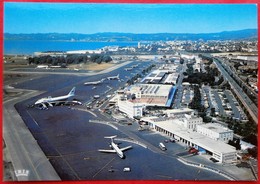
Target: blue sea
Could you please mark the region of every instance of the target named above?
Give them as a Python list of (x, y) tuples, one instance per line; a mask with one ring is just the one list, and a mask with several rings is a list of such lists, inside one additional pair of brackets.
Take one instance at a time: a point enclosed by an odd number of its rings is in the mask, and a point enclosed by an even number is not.
[(4, 40), (4, 54), (21, 54), (30, 55), (35, 53), (33, 52), (54, 51), (62, 51), (83, 50), (93, 50), (100, 49), (106, 46), (137, 46), (138, 42), (82, 42), (74, 41), (76, 42), (64, 41), (45, 41), (39, 40), (41, 41), (27, 40)]

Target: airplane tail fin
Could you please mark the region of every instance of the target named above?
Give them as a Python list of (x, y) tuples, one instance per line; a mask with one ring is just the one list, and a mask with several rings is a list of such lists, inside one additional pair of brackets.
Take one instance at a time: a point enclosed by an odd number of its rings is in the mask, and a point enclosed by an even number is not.
[(107, 136), (103, 138), (108, 138), (112, 139), (118, 136), (116, 135), (112, 136)]
[(70, 91), (68, 95), (70, 96), (74, 96), (75, 94), (75, 87), (73, 87), (71, 91)]
[(116, 135), (112, 136), (107, 136), (103, 138), (111, 139), (112, 143), (113, 141), (113, 139), (118, 136)]

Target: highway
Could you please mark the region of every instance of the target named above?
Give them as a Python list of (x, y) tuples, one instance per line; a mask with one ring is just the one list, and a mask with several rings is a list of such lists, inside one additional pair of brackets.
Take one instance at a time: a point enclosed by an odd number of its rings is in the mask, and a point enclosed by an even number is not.
[(247, 91), (251, 91), (249, 92), (256, 97), (257, 99), (258, 95), (252, 88), (247, 85), (249, 84), (247, 84), (238, 76), (235, 68), (227, 63), (226, 60), (222, 60), (224, 59), (220, 60), (225, 62), (224, 63), (223, 68), (224, 66), (226, 70), (230, 73), (232, 73), (236, 80), (239, 81), (240, 85), (242, 85), (242, 87), (246, 88)]
[(223, 76), (224, 76), (231, 86), (231, 87), (236, 94), (239, 99), (244, 106), (247, 110), (255, 123), (258, 124), (258, 108), (245, 93), (243, 90), (234, 80), (227, 72), (222, 66), (220, 62), (222, 62), (222, 60), (214, 58), (213, 57), (214, 62), (219, 70), (220, 70)]

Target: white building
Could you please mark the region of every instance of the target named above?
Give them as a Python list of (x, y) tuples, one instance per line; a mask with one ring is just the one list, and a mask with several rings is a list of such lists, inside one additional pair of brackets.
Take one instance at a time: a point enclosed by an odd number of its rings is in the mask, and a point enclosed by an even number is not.
[(171, 117), (162, 118), (160, 117), (145, 117), (140, 120), (147, 122), (153, 128), (157, 131), (165, 134), (170, 137), (175, 139), (182, 143), (186, 144), (188, 146), (196, 148), (200, 153), (206, 152), (221, 163), (231, 163), (237, 161), (236, 150), (234, 147), (229, 145), (224, 142), (219, 140), (215, 140), (195, 131), (196, 127), (200, 127), (202, 120), (192, 115), (178, 114), (180, 115), (175, 115)]
[(179, 109), (171, 109), (163, 111), (163, 113), (167, 114), (167, 117), (175, 117), (177, 115), (187, 114), (190, 115), (195, 115), (195, 111), (191, 109), (187, 108), (183, 108)]
[(147, 83), (159, 83), (162, 79), (166, 73), (168, 71), (155, 70), (153, 71), (142, 80), (142, 82), (145, 81), (147, 81)]
[(91, 54), (99, 54), (103, 51), (100, 49), (96, 49), (98, 50), (81, 50), (67, 51), (66, 54), (88, 54), (86, 53)]
[(143, 108), (145, 107), (141, 104), (139, 104), (129, 100), (118, 100), (118, 105), (119, 111), (123, 112), (128, 115), (128, 117), (132, 118), (137, 117), (142, 117), (143, 113)]
[(172, 84), (176, 85), (179, 75), (179, 73), (173, 73), (169, 74), (163, 83), (166, 84)]
[(170, 85), (166, 85), (144, 84), (137, 84), (139, 85), (130, 86), (128, 90), (122, 90), (117, 92), (117, 104), (120, 111), (125, 113), (130, 117), (134, 118), (133, 117), (137, 116), (142, 117), (143, 111), (143, 109), (147, 106), (153, 106), (168, 107), (171, 105), (175, 92), (176, 89)]
[(233, 130), (231, 130), (216, 123), (207, 123), (209, 124), (205, 124), (197, 126), (197, 132), (207, 136), (208, 137), (215, 140), (219, 140), (227, 143), (229, 140), (233, 140)]
[(195, 57), (195, 55), (183, 54), (181, 54), (181, 58), (192, 59), (196, 58)]
[(151, 84), (150, 84), (136, 84), (138, 85), (131, 86), (128, 91), (128, 95), (132, 95), (134, 94), (136, 98), (134, 101), (137, 103), (142, 104), (146, 106), (154, 106), (169, 107), (171, 104), (174, 95), (176, 90), (174, 86), (173, 88), (172, 85)]

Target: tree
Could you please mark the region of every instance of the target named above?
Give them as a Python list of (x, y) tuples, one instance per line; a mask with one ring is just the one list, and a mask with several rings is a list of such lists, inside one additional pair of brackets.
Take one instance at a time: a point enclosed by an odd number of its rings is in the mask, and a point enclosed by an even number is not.
[(211, 116), (215, 116), (215, 108), (211, 108), (210, 116), (211, 114)]
[(34, 58), (29, 57), (28, 59), (28, 63), (29, 65), (33, 63), (34, 63)]
[(255, 158), (257, 158), (258, 152), (258, 151), (257, 147), (253, 147), (255, 148), (248, 148), (248, 150), (247, 150), (250, 155)]
[(228, 144), (235, 147), (237, 151), (238, 150), (241, 150), (240, 139), (234, 139), (233, 141), (231, 140), (228, 141)]
[(95, 62), (99, 64), (103, 62), (109, 63), (108, 62), (112, 61), (112, 59), (109, 55), (99, 54), (93, 54), (92, 56), (91, 54), (90, 61)]
[(180, 60), (180, 64), (184, 64), (184, 59), (182, 57)]

